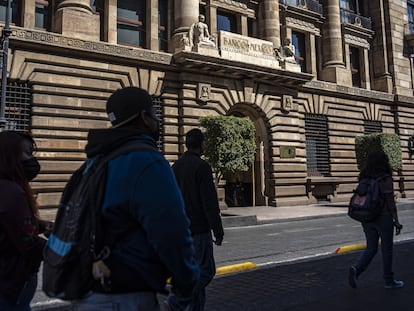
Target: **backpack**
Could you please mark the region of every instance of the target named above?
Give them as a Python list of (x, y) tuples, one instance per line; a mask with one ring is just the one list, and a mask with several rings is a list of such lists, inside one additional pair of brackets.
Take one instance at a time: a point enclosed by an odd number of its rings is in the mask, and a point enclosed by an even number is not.
[(364, 178), (360, 180), (357, 187), (353, 192), (354, 192), (350, 200), (348, 208), (348, 214), (351, 218), (360, 222), (369, 222), (374, 220), (380, 215), (382, 208), (382, 200), (380, 187), (380, 183), (384, 176), (376, 178)]
[[(104, 259), (109, 257), (111, 249), (116, 242), (104, 236), (100, 210), (104, 199), (107, 173), (107, 163), (113, 158), (132, 151), (142, 151), (159, 152), (156, 148), (135, 141), (126, 143), (107, 155), (99, 155), (84, 163), (72, 176), (63, 191), (53, 230), (43, 251), (43, 279), (42, 288), (47, 296), (67, 300), (79, 299), (99, 284), (104, 291), (110, 291), (110, 272), (106, 266), (102, 264)], [(94, 275), (95, 264), (100, 264), (100, 285)]]

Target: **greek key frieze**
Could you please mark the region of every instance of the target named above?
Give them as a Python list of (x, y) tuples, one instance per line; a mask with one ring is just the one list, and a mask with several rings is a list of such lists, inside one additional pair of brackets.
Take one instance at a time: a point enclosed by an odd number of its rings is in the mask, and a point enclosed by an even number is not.
[(136, 48), (113, 45), (103, 42), (96, 42), (86, 41), (79, 39), (66, 37), (56, 34), (35, 31), (23, 29), (12, 29), (11, 39), (15, 39), (20, 40), (41, 43), (68, 48), (73, 48), (79, 50), (101, 53), (132, 58), (139, 59), (161, 63), (169, 64), (171, 60), (171, 55), (159, 53), (153, 51), (140, 49)]

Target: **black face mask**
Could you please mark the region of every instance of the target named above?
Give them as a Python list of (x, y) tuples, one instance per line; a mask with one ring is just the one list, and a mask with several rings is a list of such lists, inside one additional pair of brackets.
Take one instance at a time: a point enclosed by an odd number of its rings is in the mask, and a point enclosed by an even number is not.
[(22, 161), (23, 168), (26, 179), (29, 181), (33, 180), (38, 174), (40, 171), (40, 165), (38, 161), (35, 157), (30, 157), (32, 158)]

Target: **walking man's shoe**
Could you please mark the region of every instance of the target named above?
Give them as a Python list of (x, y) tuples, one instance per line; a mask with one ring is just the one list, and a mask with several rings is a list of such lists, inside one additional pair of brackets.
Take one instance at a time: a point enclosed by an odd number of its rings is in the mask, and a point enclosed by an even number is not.
[(348, 280), (350, 287), (355, 288), (357, 287), (357, 282), (356, 284), (357, 278), (357, 271), (355, 267), (353, 266), (351, 266), (349, 270)]
[(393, 280), (394, 281), (385, 284), (384, 287), (386, 289), (393, 289), (402, 288), (404, 286), (404, 282), (403, 281)]

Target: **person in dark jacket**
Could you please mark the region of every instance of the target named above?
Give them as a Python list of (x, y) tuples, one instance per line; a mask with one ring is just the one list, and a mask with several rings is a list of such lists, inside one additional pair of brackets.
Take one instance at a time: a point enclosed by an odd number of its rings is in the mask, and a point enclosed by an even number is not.
[(102, 215), (106, 234), (116, 242), (104, 263), (110, 271), (111, 292), (107, 293), (98, 286), (85, 297), (72, 303), (74, 310), (108, 310), (114, 308), (121, 311), (151, 311), (160, 310), (161, 306), (157, 298), (157, 292), (166, 293), (166, 280), (171, 277), (172, 290), (183, 299), (190, 296), (199, 277), (199, 269), (194, 257), (194, 249), (188, 219), (185, 213), (183, 200), (169, 163), (157, 149), (157, 143), (159, 132), (159, 120), (155, 114), (151, 96), (145, 90), (135, 87), (128, 87), (115, 91), (107, 101), (106, 108), (112, 127), (105, 129), (91, 129), (88, 134), (88, 142), (86, 147), (87, 161), (93, 161), (98, 155), (107, 154), (127, 143), (134, 141), (143, 148), (119, 155), (108, 162), (106, 188), (102, 208)]
[(49, 228), (50, 223), (40, 220), (38, 209), (33, 192), (29, 183), (40, 172), (40, 166), (37, 160), (33, 155), (35, 145), (32, 137), (27, 134), (6, 131), (0, 133), (0, 256), (0, 311), (26, 311), (31, 310), (30, 303), (34, 295), (37, 284), (37, 274), (42, 258), (42, 252), (46, 240), (38, 236)]
[(377, 178), (382, 177), (380, 184), (380, 191), (381, 201), (383, 205), (381, 214), (374, 220), (370, 222), (363, 222), (362, 225), (366, 239), (367, 246), (357, 261), (350, 267), (348, 276), (349, 284), (352, 288), (357, 288), (357, 279), (363, 271), (365, 271), (377, 252), (379, 244), (379, 238), (381, 238), (381, 246), (383, 266), (383, 276), (385, 283), (384, 288), (389, 289), (400, 288), (404, 286), (403, 282), (394, 279), (394, 274), (392, 270), (393, 248), (393, 244), (394, 226), (396, 229), (396, 234), (400, 233), (402, 226), (399, 222), (394, 196), (393, 185), (392, 170), (387, 155), (382, 151), (374, 151), (369, 154), (367, 158), (367, 164), (365, 169), (361, 171), (359, 179), (366, 178)]
[[(191, 223), (190, 227), (193, 236), (196, 252), (196, 257), (200, 267), (200, 280), (196, 287), (188, 310), (204, 310), (204, 307), (206, 298), (205, 289), (215, 275), (215, 264), (213, 252), (213, 241), (211, 231), (213, 231), (215, 245), (221, 245), (223, 240), (224, 235), (218, 202), (216, 189), (213, 180), (211, 167), (207, 162), (200, 158), (203, 151), (203, 146), (204, 136), (200, 129), (192, 129), (186, 135), (186, 146), (188, 150), (172, 166), (179, 186), (184, 198), (185, 208)], [(176, 299), (175, 304), (180, 305)], [(174, 301), (174, 295), (170, 298)]]

